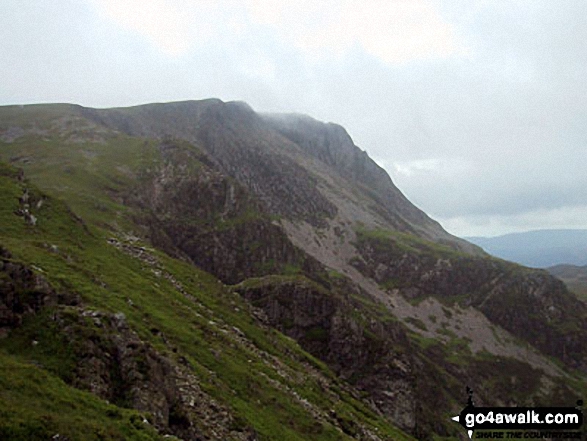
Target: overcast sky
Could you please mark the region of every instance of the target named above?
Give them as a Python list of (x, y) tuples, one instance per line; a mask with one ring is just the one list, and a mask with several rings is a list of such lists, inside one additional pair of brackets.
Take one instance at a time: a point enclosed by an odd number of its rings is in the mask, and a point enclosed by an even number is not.
[(489, 0), (483, 1), (461, 0), (312, 0), (284, 1), (262, 0), (0, 0), (0, 105), (42, 102), (67, 102), (96, 107), (124, 106), (144, 103), (217, 97), (224, 100), (243, 100), (259, 111), (299, 112), (344, 125), (358, 146), (385, 168), (408, 198), (456, 235), (492, 235), (542, 228), (587, 228), (587, 2), (583, 0)]

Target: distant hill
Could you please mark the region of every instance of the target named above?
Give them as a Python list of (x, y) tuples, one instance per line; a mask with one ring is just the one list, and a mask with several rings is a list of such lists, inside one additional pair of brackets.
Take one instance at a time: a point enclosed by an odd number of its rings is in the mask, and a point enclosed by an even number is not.
[(583, 266), (567, 265), (557, 265), (546, 269), (550, 272), (550, 273), (563, 281), (571, 291), (575, 292), (581, 299), (587, 300), (587, 265)]
[(493, 237), (466, 237), (467, 240), (481, 247), (487, 252), (495, 256), (531, 267), (546, 268), (560, 264), (587, 265), (587, 230), (538, 230), (521, 233), (515, 233)]

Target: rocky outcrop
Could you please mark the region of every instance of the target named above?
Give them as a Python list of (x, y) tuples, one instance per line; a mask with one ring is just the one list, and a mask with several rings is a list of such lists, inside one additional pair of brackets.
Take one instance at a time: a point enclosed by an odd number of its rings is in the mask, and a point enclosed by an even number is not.
[(476, 257), (454, 253), (447, 249), (437, 248), (418, 242), (412, 242), (410, 250), (400, 237), (364, 234), (359, 234), (357, 245), (361, 257), (353, 260), (353, 265), (365, 275), (390, 290), (396, 290), (409, 299), (421, 299), (431, 296), (473, 307), (482, 312), (489, 320), (528, 342), (545, 353), (555, 357), (576, 368), (587, 370), (587, 354), (582, 338), (587, 332), (587, 306), (567, 291), (563, 283), (551, 276), (545, 271), (529, 269), (500, 260)]
[(56, 293), (44, 277), (27, 266), (12, 259), (12, 254), (0, 245), (0, 338), (6, 337), (10, 330), (20, 325), (26, 316), (36, 314), (42, 307), (60, 304), (75, 304), (80, 300), (75, 296)]
[[(327, 363), (336, 374), (364, 393), (369, 402), (388, 419), (421, 440), (431, 440), (434, 436), (455, 436), (455, 427), (451, 427), (449, 417), (444, 421), (438, 416), (452, 408), (457, 412), (461, 409), (453, 403), (460, 403), (466, 385), (480, 386), (479, 399), (492, 403), (525, 404), (540, 388), (541, 373), (523, 362), (503, 357), (496, 357), (490, 360), (475, 357), (463, 347), (451, 347), (429, 340), (422, 346), (409, 337), (405, 326), (385, 313), (373, 309), (360, 301), (361, 293), (343, 280), (333, 281), (331, 286), (325, 287), (302, 277), (269, 276), (263, 278), (247, 280), (233, 287), (243, 296), (266, 313), (269, 323), (299, 342), (304, 349)], [(525, 386), (514, 396), (509, 388), (490, 386), (490, 380), (503, 375), (515, 382), (523, 382)]]
[(224, 103), (219, 100), (204, 100), (142, 106), (134, 107), (130, 112), (126, 109), (110, 109), (104, 110), (84, 109), (83, 114), (91, 120), (130, 135), (160, 139), (171, 138), (186, 141), (206, 152), (222, 173), (233, 178), (259, 200), (269, 212), (275, 215), (307, 220), (316, 225), (322, 224), (325, 217), (333, 217), (337, 208), (318, 191), (316, 178), (284, 153), (283, 148), (296, 148), (269, 128), (259, 116), (247, 104), (236, 102)]
[[(347, 132), (337, 124), (324, 124), (306, 116), (292, 115), (259, 115), (243, 102), (223, 102), (214, 98), (209, 100), (146, 105), (125, 109), (81, 109), (82, 115), (95, 123), (132, 135), (159, 139), (172, 138), (186, 141), (206, 152), (221, 172), (233, 178), (259, 200), (269, 213), (294, 221), (305, 221), (316, 227), (326, 227), (326, 220), (334, 217), (338, 210), (337, 203), (320, 190), (324, 176), (330, 172), (340, 175), (351, 192), (359, 194), (366, 202), (363, 209), (376, 214), (388, 227), (415, 234), (434, 241), (442, 241), (467, 252), (480, 253), (478, 248), (449, 234), (437, 223), (408, 201), (392, 182), (387, 173), (354, 144)], [(318, 173), (309, 166), (305, 157), (314, 157), (321, 162)]]
[[(251, 440), (256, 439), (254, 431), (237, 422), (230, 409), (215, 400), (202, 389), (187, 360), (180, 357), (178, 362), (169, 356), (163, 355), (150, 344), (144, 341), (127, 324), (123, 313), (108, 313), (84, 307), (76, 295), (57, 293), (45, 278), (24, 264), (13, 261), (11, 253), (0, 247), (0, 338), (7, 338), (10, 332), (20, 327), (25, 318), (33, 319), (38, 314), (43, 315), (37, 319), (46, 322), (40, 326), (54, 334), (66, 350), (66, 363), (72, 361), (71, 371), (62, 365), (63, 379), (73, 386), (90, 392), (118, 406), (136, 409), (148, 416), (148, 422), (154, 426), (163, 434), (172, 434), (186, 440), (218, 439)], [(44, 344), (36, 340), (32, 340), (33, 345)], [(48, 310), (50, 314), (40, 314)]]
[(277, 114), (264, 115), (265, 120), (280, 133), (303, 149), (305, 153), (316, 158), (336, 170), (343, 176), (364, 186), (382, 209), (390, 222), (400, 230), (414, 232), (414, 225), (429, 225), (431, 229), (439, 227), (421, 211), (411, 204), (392, 182), (388, 174), (371, 159), (366, 152), (355, 146), (351, 138), (344, 128), (336, 124), (330, 123), (323, 123), (305, 115)]
[(302, 148), (305, 154), (318, 160), (330, 169), (334, 170), (348, 182), (354, 184), (354, 190), (361, 193), (364, 200), (370, 200), (369, 209), (381, 217), (388, 227), (404, 232), (408, 232), (433, 241), (442, 242), (469, 253), (478, 254), (480, 250), (468, 243), (447, 233), (440, 225), (411, 203), (393, 183), (387, 172), (373, 161), (366, 152), (357, 147), (344, 128), (334, 123), (323, 123), (305, 115), (287, 114), (265, 114), (264, 118), (275, 130)]
[(302, 277), (270, 277), (248, 280), (236, 286), (236, 290), (254, 305), (263, 309), (267, 315), (270, 323), (287, 335), (297, 340), (306, 350), (327, 363), (340, 377), (348, 381), (360, 390), (366, 391), (379, 411), (396, 424), (406, 430), (413, 432), (416, 426), (415, 397), (414, 393), (415, 379), (412, 369), (413, 361), (404, 350), (410, 343), (401, 325), (396, 322), (381, 323), (373, 320), (359, 311), (350, 298), (327, 290), (316, 283)]
[(52, 321), (73, 351), (76, 362), (71, 381), (74, 386), (91, 392), (121, 407), (129, 407), (145, 413), (152, 424), (162, 433), (172, 434), (186, 440), (217, 439), (255, 440), (254, 431), (241, 427), (236, 431), (235, 417), (229, 409), (214, 399), (202, 389), (187, 360), (180, 358), (179, 363), (168, 356), (163, 355), (141, 339), (126, 323), (125, 315), (121, 313), (110, 314), (90, 309), (79, 308), (74, 311), (66, 309), (58, 309), (52, 316)]
[(253, 199), (244, 187), (219, 172), (205, 154), (195, 147), (175, 141), (167, 141), (161, 144), (160, 149), (164, 164), (141, 179), (141, 183), (126, 197), (126, 204), (141, 208), (143, 215), (137, 220), (148, 227), (152, 243), (179, 257), (184, 257), (228, 283), (237, 283), (249, 277), (278, 273), (288, 270), (315, 274), (321, 270), (320, 264), (292, 245), (280, 226), (272, 223), (263, 206)]

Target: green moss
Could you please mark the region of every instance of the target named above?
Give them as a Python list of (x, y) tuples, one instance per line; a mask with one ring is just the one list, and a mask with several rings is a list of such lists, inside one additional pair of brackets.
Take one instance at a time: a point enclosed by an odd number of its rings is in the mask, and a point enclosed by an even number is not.
[(327, 277), (333, 280), (342, 280), (346, 279), (346, 276), (338, 271), (330, 269), (327, 273)]
[(411, 324), (417, 328), (423, 330), (423, 331), (427, 331), (427, 328), (423, 321), (417, 318), (413, 317), (406, 317), (405, 321)]

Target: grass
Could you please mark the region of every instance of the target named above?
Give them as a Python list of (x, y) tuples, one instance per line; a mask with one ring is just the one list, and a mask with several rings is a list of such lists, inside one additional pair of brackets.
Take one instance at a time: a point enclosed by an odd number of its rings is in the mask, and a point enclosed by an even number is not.
[[(110, 229), (113, 221), (122, 223), (115, 215), (102, 217), (81, 193), (73, 213), (63, 201), (41, 193), (31, 182), (18, 180), (19, 171), (3, 164), (0, 168), (0, 244), (12, 252), (12, 260), (33, 267), (58, 291), (76, 294), (87, 307), (111, 313), (124, 313), (130, 326), (142, 339), (173, 360), (179, 353), (185, 358), (200, 381), (200, 386), (215, 399), (224, 404), (247, 426), (253, 428), (261, 439), (316, 439), (333, 440), (347, 438), (328, 422), (318, 423), (301, 403), (291, 399), (292, 390), (322, 410), (337, 407), (351, 420), (357, 420), (374, 428), (389, 439), (409, 439), (338, 386), (334, 376), (325, 365), (301, 350), (296, 343), (273, 330), (262, 329), (250, 314), (248, 305), (237, 295), (206, 273), (155, 250), (149, 252), (157, 261), (156, 268), (126, 253), (106, 241), (113, 233)], [(53, 432), (65, 434), (72, 439), (85, 439), (83, 433), (96, 433), (96, 439), (154, 439), (155, 431), (131, 423), (132, 411), (110, 405), (89, 394), (66, 386), (76, 362), (75, 355), (48, 320), (52, 310), (48, 309), (37, 315), (29, 317), (10, 337), (0, 342), (2, 361), (13, 374), (3, 377), (2, 409), (12, 409), (17, 390), (21, 401), (12, 411), (4, 410), (0, 430), (16, 439), (40, 439)], [(43, 200), (43, 205), (31, 210), (39, 220), (35, 227), (28, 225), (15, 212), (26, 187), (33, 201)], [(309, 365), (326, 375), (337, 391), (335, 400), (321, 391), (318, 380), (306, 375)], [(237, 327), (252, 346), (245, 345), (224, 330)], [(174, 278), (192, 297), (183, 295), (167, 277), (153, 273), (155, 269)], [(46, 183), (50, 178), (39, 170), (35, 180)], [(85, 425), (77, 423), (78, 415), (91, 415)], [(271, 357), (280, 360), (282, 374), (278, 373)], [(71, 408), (69, 396), (82, 397), (74, 400), (80, 407)], [(79, 328), (81, 340), (91, 328)], [(297, 273), (296, 267), (287, 272)], [(38, 345), (29, 344), (34, 338)], [(109, 414), (122, 416), (113, 419)], [(47, 409), (47, 417), (40, 409)]]
[(27, 177), (54, 197), (60, 199), (65, 199), (74, 212), (88, 223), (115, 230), (115, 226), (129, 229), (132, 225), (128, 220), (128, 208), (116, 200), (117, 196), (134, 184), (143, 170), (156, 166), (160, 159), (156, 151), (154, 142), (120, 135), (115, 135), (105, 143), (68, 144), (57, 135), (43, 140), (27, 137), (8, 143), (0, 143), (0, 160), (9, 161), (25, 168)]
[(9, 355), (0, 350), (0, 439), (15, 441), (28, 441), (52, 439), (54, 435), (59, 434), (73, 440), (156, 440), (161, 438), (150, 425), (143, 423), (144, 416), (133, 410), (119, 408), (104, 401), (89, 393), (70, 387), (58, 377), (16, 356)]
[(392, 251), (396, 253), (411, 253), (436, 255), (446, 257), (468, 256), (465, 253), (459, 252), (446, 245), (440, 244), (423, 239), (411, 234), (379, 228), (373, 229), (368, 229), (361, 225), (357, 225), (355, 230), (359, 244), (363, 242), (368, 241), (375, 246), (377, 250), (384, 251)]
[(424, 331), (427, 331), (427, 328), (424, 322), (421, 320), (415, 317), (406, 317), (405, 321), (411, 324), (417, 328)]

